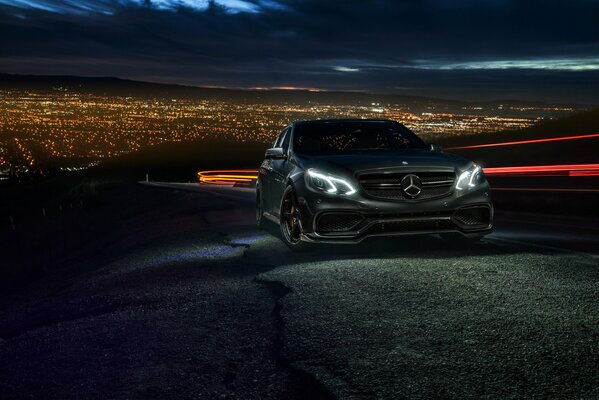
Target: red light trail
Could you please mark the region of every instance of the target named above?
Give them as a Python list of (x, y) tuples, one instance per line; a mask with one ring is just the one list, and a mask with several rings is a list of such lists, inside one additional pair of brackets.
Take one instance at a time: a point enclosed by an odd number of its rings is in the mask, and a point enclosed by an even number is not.
[(483, 168), (485, 175), (492, 176), (573, 176), (599, 176), (599, 164), (567, 164), (565, 165), (548, 165), (526, 166), (494, 167)]
[(563, 192), (584, 193), (599, 193), (599, 189), (583, 189), (561, 188), (519, 188), (502, 187), (498, 188), (491, 188), (492, 191), (512, 191), (535, 192)]
[(577, 135), (571, 136), (551, 138), (536, 139), (517, 141), (504, 142), (484, 144), (453, 147), (446, 148), (449, 149), (467, 149), (476, 148), (491, 147), (506, 146), (527, 144), (538, 143), (550, 142), (571, 140), (582, 139), (586, 139), (599, 137), (599, 133), (595, 134)]

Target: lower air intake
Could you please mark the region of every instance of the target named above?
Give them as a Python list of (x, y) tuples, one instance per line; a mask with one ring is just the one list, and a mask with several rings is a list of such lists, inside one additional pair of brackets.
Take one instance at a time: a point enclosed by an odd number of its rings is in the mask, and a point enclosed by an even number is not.
[(456, 221), (463, 225), (470, 226), (487, 226), (490, 221), (490, 210), (488, 207), (484, 207), (472, 207), (464, 208), (457, 210), (454, 217)]
[(335, 232), (346, 232), (350, 231), (358, 225), (363, 219), (362, 215), (355, 213), (325, 213), (318, 218), (317, 229), (320, 232), (324, 232), (328, 233)]

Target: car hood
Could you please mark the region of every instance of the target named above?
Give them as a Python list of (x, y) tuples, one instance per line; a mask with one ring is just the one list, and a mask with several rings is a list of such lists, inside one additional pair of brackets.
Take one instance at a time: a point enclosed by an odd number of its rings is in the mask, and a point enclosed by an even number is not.
[(469, 160), (453, 155), (435, 151), (415, 149), (406, 150), (377, 152), (351, 153), (334, 155), (308, 156), (302, 155), (296, 157), (301, 164), (305, 169), (309, 168), (322, 169), (330, 173), (334, 173), (349, 174), (353, 175), (357, 172), (373, 172), (387, 170), (418, 170), (425, 169), (448, 170), (462, 170), (467, 168), (472, 163)]

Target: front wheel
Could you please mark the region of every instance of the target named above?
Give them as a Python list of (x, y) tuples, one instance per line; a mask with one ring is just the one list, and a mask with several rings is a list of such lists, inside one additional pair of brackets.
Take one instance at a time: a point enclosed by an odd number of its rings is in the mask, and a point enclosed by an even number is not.
[(288, 186), (283, 193), (280, 214), (280, 227), (283, 240), (288, 247), (295, 251), (301, 251), (309, 247), (309, 244), (301, 240), (302, 229), (299, 209), (296, 195), (293, 187)]

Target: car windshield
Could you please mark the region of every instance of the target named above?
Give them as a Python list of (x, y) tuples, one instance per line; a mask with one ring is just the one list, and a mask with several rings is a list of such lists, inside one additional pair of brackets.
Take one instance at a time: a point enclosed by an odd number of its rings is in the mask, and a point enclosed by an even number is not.
[(385, 151), (417, 148), (422, 150), (428, 146), (412, 132), (399, 123), (380, 121), (352, 121), (350, 122), (330, 122), (298, 124), (295, 129), (293, 148), (295, 153), (310, 155), (336, 154), (371, 151)]

